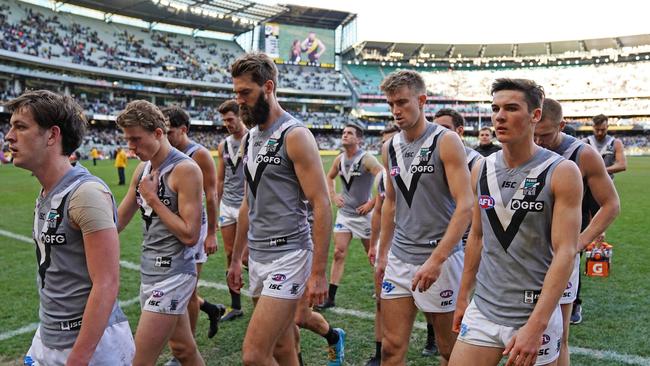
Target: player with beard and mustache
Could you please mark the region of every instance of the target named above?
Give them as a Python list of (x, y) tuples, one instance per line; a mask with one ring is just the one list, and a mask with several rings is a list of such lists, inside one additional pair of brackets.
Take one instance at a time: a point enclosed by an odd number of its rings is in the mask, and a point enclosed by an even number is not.
[[(243, 365), (299, 365), (296, 352), (294, 315), (305, 290), (310, 305), (322, 303), (327, 295), (327, 282), (325, 274), (330, 237), (331, 211), (324, 172), (314, 137), (304, 125), (282, 109), (277, 100), (276, 91), (278, 70), (272, 60), (264, 53), (248, 53), (239, 57), (231, 67), (235, 98), (240, 107), (240, 117), (251, 129), (243, 139), (240, 155), (243, 160), (246, 179), (246, 193), (240, 209), (237, 231), (231, 264), (228, 273), (228, 286), (235, 291), (240, 291), (242, 284), (242, 254), (246, 243), (249, 249), (249, 285), (255, 307), (242, 346)], [(306, 200), (312, 206), (314, 218), (313, 244), (309, 226)], [(336, 334), (341, 344), (344, 339)]]

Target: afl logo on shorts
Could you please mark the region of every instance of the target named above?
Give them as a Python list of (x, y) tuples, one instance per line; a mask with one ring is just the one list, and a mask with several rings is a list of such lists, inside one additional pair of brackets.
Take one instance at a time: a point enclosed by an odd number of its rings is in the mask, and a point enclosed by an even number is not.
[(286, 275), (282, 274), (276, 274), (272, 275), (271, 279), (276, 282), (281, 282), (286, 280)]
[(572, 287), (572, 283), (569, 281), (567, 286), (566, 289), (571, 289)]
[(400, 168), (397, 166), (393, 166), (390, 171), (390, 175), (394, 177), (400, 174)]
[(550, 336), (546, 334), (543, 334), (542, 339), (542, 345), (545, 345), (549, 343), (550, 341)]
[(159, 290), (153, 290), (152, 293), (152, 297), (155, 298), (159, 298), (164, 296), (164, 292)]
[(448, 298), (452, 296), (453, 294), (453, 290), (445, 290), (439, 293), (442, 298)]
[(479, 198), (479, 202), (478, 200), (479, 206), (483, 209), (491, 209), (494, 207), (495, 203), (494, 199), (491, 196), (487, 195), (480, 195)]

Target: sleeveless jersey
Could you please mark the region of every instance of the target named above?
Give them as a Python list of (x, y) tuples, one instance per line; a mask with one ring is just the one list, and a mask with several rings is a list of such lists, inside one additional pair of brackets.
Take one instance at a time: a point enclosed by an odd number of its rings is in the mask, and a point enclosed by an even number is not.
[(507, 167), (504, 161), (502, 150), (486, 158), (482, 164), (477, 188), (483, 232), (483, 246), (480, 265), (477, 273), (474, 300), (478, 308), (488, 319), (498, 324), (518, 328), (526, 323), (537, 301), (547, 272), (553, 257), (551, 241), (551, 228), (554, 200), (551, 190), (551, 177), (558, 164), (565, 159), (549, 150), (540, 148), (530, 160), (522, 165), (512, 169)]
[[(602, 157), (606, 167), (612, 166), (615, 162), (615, 147), (614, 149), (615, 137), (608, 135), (602, 141), (598, 141), (592, 134), (591, 136), (586, 137), (585, 142), (594, 147)], [(613, 179), (613, 174), (609, 174), (612, 179)]]
[(305, 197), (295, 172), (292, 161), (288, 157), (285, 142), (286, 135), (295, 128), (304, 128), (303, 124), (287, 113), (285, 113), (265, 131), (260, 131), (258, 127), (252, 128), (243, 140), (244, 148), (240, 150), (243, 155), (244, 171), (247, 182), (247, 200), (249, 208), (249, 221), (248, 240), (250, 257), (256, 262), (267, 263), (279, 258), (290, 252), (301, 249), (312, 249), (312, 244), (307, 218), (308, 214)]
[[(39, 314), (40, 320), (40, 334), (43, 342), (48, 348), (65, 349), (73, 346), (81, 328), (83, 314), (92, 286), (87, 266), (82, 231), (72, 226), (68, 214), (68, 207), (70, 199), (81, 184), (88, 182), (98, 182), (108, 189), (105, 183), (93, 175), (83, 166), (79, 165), (69, 171), (46, 196), (39, 195), (36, 201), (33, 231), (33, 238), (35, 242), (38, 271), (37, 281), (40, 300)], [(107, 326), (124, 321), (127, 319), (115, 300)], [(117, 212), (113, 203), (114, 220), (117, 221)]]
[(377, 192), (380, 197), (385, 198), (386, 186), (386, 182), (387, 176), (385, 170), (382, 166), (382, 170), (379, 175), (377, 185)]
[(228, 206), (240, 208), (244, 195), (244, 173), (242, 161), (239, 152), (241, 141), (236, 139), (231, 135), (225, 139), (223, 150), (223, 158), (225, 165), (225, 170), (223, 194), (221, 200)]
[(356, 211), (357, 207), (363, 205), (371, 198), (374, 175), (370, 172), (365, 170), (363, 165), (363, 161), (366, 156), (366, 151), (359, 149), (349, 160), (344, 152), (340, 155), (339, 166), (339, 174), (343, 185), (342, 194), (344, 201), (344, 206), (338, 210), (346, 215), (356, 217), (360, 216)]
[(465, 146), (464, 147), (466, 155), (466, 162), (468, 166), (469, 171), (471, 172), (474, 165), (477, 160), (482, 157), (477, 151), (469, 147)]
[[(439, 142), (447, 129), (427, 121), (425, 133), (413, 142), (406, 142), (403, 131), (393, 137), (389, 143), (390, 174), (395, 193), (395, 228), (391, 251), (402, 262), (418, 265), (423, 264), (429, 257), (446, 230), (455, 208), (455, 204), (449, 190), (446, 179), (445, 170), (439, 155)], [(462, 249), (460, 242), (456, 250)]]
[[(584, 142), (564, 133), (561, 133), (562, 141), (558, 147), (553, 151), (567, 159), (572, 161), (579, 166), (580, 155), (585, 145)], [(582, 212), (581, 231), (583, 231), (588, 225), (590, 221), (590, 213), (589, 208), (590, 206), (588, 200), (593, 198), (590, 191), (587, 180), (583, 176), (583, 191), (584, 191), (581, 210)]]
[[(194, 248), (183, 244), (166, 226), (141, 195), (137, 187), (136, 192), (136, 199), (141, 211), (143, 222), (143, 237), (141, 261), (141, 281), (145, 284), (152, 284), (163, 280), (173, 275), (183, 273), (196, 274), (196, 267), (193, 260)], [(178, 202), (178, 195), (169, 186), (168, 180), (173, 169), (180, 163), (192, 159), (175, 148), (171, 148), (169, 153), (159, 168), (158, 197), (164, 205), (174, 213), (179, 215)], [(152, 167), (150, 161), (145, 164), (140, 180), (150, 173)]]

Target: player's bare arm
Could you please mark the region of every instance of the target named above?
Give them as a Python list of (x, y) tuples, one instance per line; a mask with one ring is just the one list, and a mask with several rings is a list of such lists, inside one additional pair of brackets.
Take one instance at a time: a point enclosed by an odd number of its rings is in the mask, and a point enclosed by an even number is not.
[(582, 250), (597, 237), (606, 230), (618, 215), (620, 211), (620, 203), (618, 194), (611, 179), (608, 174), (602, 158), (593, 147), (585, 144), (580, 155), (580, 165), (582, 170), (582, 174), (586, 177), (587, 184), (595, 200), (600, 206), (600, 208), (591, 220), (589, 224), (579, 236), (578, 245), (578, 250)]
[(551, 227), (551, 240), (554, 255), (544, 280), (539, 300), (525, 325), (521, 327), (504, 350), (504, 355), (509, 354), (506, 366), (521, 364), (521, 360), (517, 360), (518, 357), (523, 359), (525, 365), (534, 364), (542, 339), (542, 334), (547, 327), (550, 317), (557, 306), (571, 274), (577, 250), (575, 244), (578, 239), (581, 221), (582, 188), (580, 171), (572, 161), (563, 161), (556, 167), (551, 180), (551, 188), (554, 199), (553, 215)]
[[(241, 274), (242, 261), (242, 257), (248, 241), (247, 237), (249, 226), (249, 209), (247, 201), (247, 196), (245, 193), (239, 211), (235, 240), (233, 246), (232, 259), (228, 270), (227, 281), (229, 288), (238, 293), (239, 293), (243, 285)], [(248, 191), (247, 182), (244, 191)]]
[(466, 309), (470, 302), (470, 298), (476, 283), (476, 276), (480, 265), (483, 242), (483, 236), (481, 218), (481, 214), (478, 202), (478, 196), (476, 188), (480, 172), (481, 164), (475, 164), (472, 170), (472, 175), (471, 179), (474, 202), (472, 208), (472, 222), (465, 249), (464, 265), (454, 317), (452, 331), (459, 332), (462, 319)]
[(218, 146), (218, 151), (216, 173), (216, 195), (217, 199), (216, 203), (217, 209), (217, 218), (219, 215), (219, 206), (223, 195), (225, 176), (225, 161), (223, 157), (224, 145), (223, 140)]
[(210, 255), (216, 252), (217, 248), (217, 240), (216, 235), (218, 212), (218, 208), (216, 188), (217, 177), (216, 176), (216, 168), (214, 162), (208, 150), (201, 148), (192, 157), (199, 166), (203, 176), (203, 191), (205, 195), (207, 216), (207, 235), (204, 243), (203, 244), (207, 255)]
[[(383, 171), (382, 166), (375, 157), (367, 153), (363, 160), (363, 164), (365, 171), (370, 173), (375, 177)], [(371, 197), (367, 202), (360, 206), (356, 208), (356, 212), (361, 215), (365, 215), (369, 213), (373, 210), (376, 201), (375, 197)]]
[[(386, 179), (385, 183), (385, 196), (381, 211), (380, 240), (376, 261), (377, 262), (375, 275), (380, 282), (383, 280), (384, 273), (386, 268), (388, 253), (392, 244), (395, 226), (394, 220), (395, 214), (395, 190), (392, 183), (392, 179)], [(391, 140), (389, 140), (382, 146), (382, 156), (384, 167), (387, 173), (390, 172), (388, 152), (388, 147)]]
[(139, 181), (140, 176), (144, 168), (145, 163), (141, 162), (136, 168), (134, 172), (127, 192), (125, 196), (122, 200), (118, 208), (118, 224), (117, 229), (119, 233), (128, 225), (139, 206), (138, 205), (136, 199), (136, 191)]
[(170, 174), (169, 179), (170, 188), (178, 193), (178, 205), (179, 215), (175, 214), (161, 202), (157, 195), (159, 177), (157, 170), (153, 172), (140, 181), (139, 188), (141, 194), (154, 211), (159, 217), (167, 229), (185, 245), (190, 246), (196, 244), (200, 235), (202, 198), (202, 173), (198, 166), (192, 162), (184, 162), (177, 165)]
[(287, 144), (287, 153), (294, 165), (295, 172), (305, 196), (312, 206), (314, 214), (313, 236), (314, 244), (314, 250), (312, 268), (307, 288), (310, 305), (320, 304), (325, 301), (327, 293), (327, 282), (325, 274), (327, 263), (327, 258), (330, 241), (332, 221), (330, 203), (327, 192), (327, 186), (321, 159), (319, 155), (316, 142), (312, 134), (305, 128), (296, 128), (289, 132), (286, 138)]
[(336, 192), (336, 184), (335, 180), (339, 173), (340, 155), (335, 158), (329, 171), (327, 175), (327, 183), (330, 200), (339, 208), (344, 207), (344, 201), (342, 196)]
[(626, 158), (624, 152), (624, 147), (622, 141), (619, 139), (615, 139), (614, 144), (615, 158), (615, 162), (611, 166), (607, 167), (607, 172), (612, 174), (624, 171), (627, 169), (627, 165)]
[(455, 208), (446, 231), (431, 255), (414, 276), (412, 283), (412, 290), (426, 291), (438, 278), (442, 265), (453, 249), (461, 240), (470, 222), (472, 213), (472, 191), (469, 184), (470, 178), (469, 170), (465, 161), (466, 157), (462, 142), (456, 133), (445, 133), (440, 142), (440, 157), (443, 163), (450, 193), (456, 204)]

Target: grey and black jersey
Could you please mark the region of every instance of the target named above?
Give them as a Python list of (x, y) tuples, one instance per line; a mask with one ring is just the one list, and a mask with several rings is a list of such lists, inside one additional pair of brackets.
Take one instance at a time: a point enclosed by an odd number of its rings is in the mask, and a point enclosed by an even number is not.
[(223, 158), (225, 171), (223, 192), (221, 200), (225, 205), (233, 207), (240, 207), (244, 196), (244, 185), (245, 179), (242, 160), (239, 153), (241, 141), (234, 138), (234, 136), (230, 135), (225, 139), (223, 149)]
[[(612, 166), (616, 161), (614, 144), (616, 139), (612, 136), (608, 135), (601, 141), (599, 141), (592, 135), (584, 139), (583, 141), (595, 148), (602, 157), (606, 167)], [(613, 180), (613, 174), (609, 174)]]
[[(141, 263), (141, 281), (145, 284), (152, 284), (163, 280), (173, 275), (183, 273), (196, 274), (196, 268), (193, 258), (194, 248), (183, 244), (165, 225), (156, 213), (141, 195), (137, 187), (136, 192), (136, 199), (141, 211), (143, 236)], [(159, 174), (158, 189), (158, 198), (169, 210), (178, 215), (179, 211), (178, 194), (169, 187), (169, 177), (174, 168), (180, 163), (193, 160), (175, 148), (171, 148), (170, 152), (158, 169)], [(151, 172), (151, 163), (146, 161), (140, 180)]]
[(386, 182), (387, 176), (385, 171), (382, 167), (382, 171), (379, 175), (377, 183), (377, 193), (382, 199), (385, 198), (386, 186)]
[(545, 277), (553, 257), (551, 238), (551, 227), (553, 215), (554, 199), (551, 189), (551, 178), (556, 167), (564, 158), (546, 149), (539, 148), (532, 158), (521, 166), (510, 168), (504, 163), (503, 150), (485, 158), (481, 166), (477, 187), (483, 234), (483, 246), (480, 265), (476, 278), (476, 286), (474, 300), (479, 310), (494, 323), (517, 328), (525, 324), (534, 308), (542, 288)]
[[(105, 183), (93, 175), (80, 164), (68, 171), (47, 195), (38, 197), (35, 207), (34, 223), (32, 235), (36, 245), (36, 253), (38, 269), (37, 281), (40, 300), (39, 314), (40, 320), (40, 334), (43, 342), (48, 348), (63, 349), (71, 348), (75, 342), (82, 324), (82, 319), (92, 284), (87, 265), (82, 232), (71, 225), (68, 210), (69, 202), (76, 189), (86, 182), (99, 182), (108, 189)], [(107, 326), (127, 320), (115, 300)], [(117, 212), (113, 203), (114, 220), (117, 221)]]
[(466, 161), (469, 171), (471, 172), (476, 161), (480, 159), (483, 156), (480, 154), (475, 150), (469, 147), (465, 146), (464, 147), (466, 155)]
[[(580, 156), (586, 143), (582, 141), (564, 133), (561, 133), (562, 140), (559, 146), (552, 151), (575, 163), (579, 166)], [(587, 227), (590, 221), (590, 206), (588, 201), (593, 199), (589, 187), (588, 183), (585, 177), (583, 177), (583, 196), (581, 212), (582, 211), (581, 231)]]
[(343, 186), (342, 195), (344, 202), (344, 206), (338, 210), (348, 216), (358, 217), (359, 215), (356, 210), (360, 206), (368, 202), (372, 195), (372, 186), (374, 182), (374, 175), (365, 169), (363, 162), (367, 153), (363, 150), (359, 149), (352, 157), (348, 159), (345, 153), (340, 154), (339, 167), (339, 174)]
[[(440, 157), (439, 146), (441, 138), (449, 130), (427, 121), (424, 134), (412, 142), (406, 142), (403, 131), (393, 136), (388, 145), (389, 165), (389, 172), (395, 193), (395, 228), (391, 251), (402, 262), (419, 265), (423, 264), (429, 257), (446, 230), (455, 209), (455, 204), (447, 183), (444, 166)], [(458, 249), (463, 249), (459, 242)]]
[(305, 128), (303, 124), (285, 112), (266, 130), (260, 131), (258, 127), (251, 129), (244, 139), (242, 150), (245, 176), (247, 181), (247, 201), (249, 209), (249, 221), (248, 240), (250, 257), (256, 262), (267, 263), (279, 258), (292, 251), (312, 248), (306, 200), (292, 162), (289, 158), (286, 145), (286, 135), (295, 128)]

